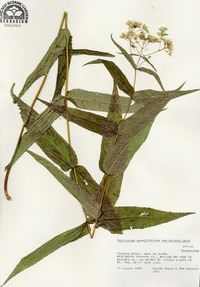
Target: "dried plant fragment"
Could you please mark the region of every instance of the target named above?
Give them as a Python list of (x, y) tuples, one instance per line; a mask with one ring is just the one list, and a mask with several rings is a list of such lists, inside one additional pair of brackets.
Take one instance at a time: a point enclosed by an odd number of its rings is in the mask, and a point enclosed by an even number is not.
[[(122, 234), (124, 230), (149, 228), (161, 224), (192, 214), (192, 212), (173, 212), (157, 210), (147, 207), (123, 206), (115, 206), (120, 195), (124, 173), (135, 154), (145, 142), (158, 115), (165, 110), (168, 103), (173, 99), (198, 91), (198, 89), (188, 90), (182, 90), (183, 85), (174, 90), (165, 90), (162, 82), (151, 60), (152, 55), (162, 51), (171, 55), (173, 51), (173, 41), (167, 37), (168, 31), (166, 27), (161, 27), (156, 35), (151, 35), (146, 24), (138, 21), (128, 20), (128, 32), (122, 33), (121, 37), (129, 42), (129, 53), (111, 37), (112, 42), (119, 50), (121, 54), (132, 68), (133, 72), (132, 84), (121, 69), (114, 62), (99, 58), (86, 64), (102, 64), (110, 75), (113, 82), (113, 90), (111, 94), (84, 90), (76, 87), (68, 92), (69, 69), (72, 56), (82, 56), (113, 57), (112, 53), (82, 49), (72, 49), (72, 37), (67, 26), (67, 13), (65, 12), (62, 19), (59, 33), (38, 65), (28, 77), (18, 97), (13, 92), (14, 84), (11, 89), (11, 94), (14, 101), (19, 106), (21, 115), (24, 125), (14, 154), (7, 168), (6, 181), (7, 182), (11, 166), (26, 152), (43, 167), (81, 204), (85, 217), (85, 222), (76, 228), (67, 231), (53, 238), (27, 256), (22, 259), (6, 280), (3, 285), (19, 273), (33, 265), (59, 248), (88, 234), (93, 238), (96, 228), (101, 227), (113, 233)], [(98, 184), (90, 173), (88, 168), (78, 164), (78, 158), (73, 148), (70, 133), (69, 122), (73, 122), (80, 127), (88, 130), (102, 137), (99, 163), (99, 167), (102, 173), (102, 180)], [(43, 112), (39, 113), (32, 108), (40, 93), (50, 69), (57, 59), (58, 60), (56, 85), (51, 102), (40, 100), (45, 106)], [(161, 90), (146, 89), (141, 91), (136, 89), (137, 76), (139, 72), (152, 76)], [(44, 76), (42, 84), (31, 106), (27, 105), (21, 98), (32, 85), (42, 76)], [(67, 124), (68, 141), (64, 139), (51, 125), (59, 118), (64, 118)], [(47, 158), (28, 150), (35, 142)], [(76, 107), (74, 108), (68, 106), (69, 101)], [(96, 112), (106, 112), (106, 116), (98, 113)], [(90, 224), (95, 224), (92, 232)], [(62, 93), (65, 85), (64, 96)], [(66, 28), (62, 29), (64, 23)]]

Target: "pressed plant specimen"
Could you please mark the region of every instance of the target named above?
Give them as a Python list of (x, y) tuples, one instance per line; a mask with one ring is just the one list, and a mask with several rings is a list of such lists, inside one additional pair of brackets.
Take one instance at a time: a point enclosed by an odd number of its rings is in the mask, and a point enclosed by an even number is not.
[[(119, 50), (121, 55), (133, 69), (133, 83), (131, 84), (120, 68), (112, 61), (106, 58), (115, 56), (109, 53), (84, 49), (72, 49), (72, 37), (67, 26), (67, 13), (64, 13), (58, 34), (39, 64), (28, 77), (21, 91), (17, 97), (14, 93), (14, 84), (11, 89), (11, 94), (14, 102), (19, 106), (23, 125), (13, 157), (6, 168), (5, 185), (5, 194), (8, 200), (12, 199), (8, 192), (8, 180), (12, 167), (17, 160), (26, 152), (50, 172), (65, 189), (79, 201), (85, 216), (85, 221), (80, 225), (57, 236), (50, 240), (21, 260), (6, 280), (4, 284), (17, 274), (36, 263), (59, 248), (86, 235), (93, 238), (96, 229), (102, 227), (110, 232), (119, 234), (128, 229), (141, 229), (165, 223), (193, 213), (191, 212), (172, 212), (157, 210), (147, 207), (123, 206), (115, 206), (120, 194), (124, 173), (133, 157), (147, 138), (157, 115), (164, 110), (169, 101), (178, 97), (195, 92), (198, 89), (190, 90), (182, 90), (183, 85), (174, 90), (165, 90), (161, 80), (151, 60), (153, 54), (163, 51), (171, 55), (173, 51), (173, 42), (167, 38), (167, 27), (161, 27), (156, 36), (150, 34), (147, 25), (140, 22), (128, 20), (128, 32), (120, 34), (122, 38), (129, 42), (130, 51), (128, 52), (111, 37), (111, 41)], [(90, 62), (86, 65), (103, 64), (105, 68), (105, 73), (109, 72), (113, 85), (113, 90), (108, 94), (80, 89), (68, 90), (69, 71), (71, 56), (85, 55), (101, 57)], [(99, 163), (99, 167), (102, 172), (102, 179), (100, 183), (96, 182), (86, 168), (78, 163), (78, 159), (75, 151), (72, 147), (70, 129), (70, 121), (85, 129), (102, 136)], [(47, 102), (39, 98), (41, 91), (50, 70), (55, 61), (58, 61), (57, 78), (54, 94), (51, 102)], [(137, 73), (146, 73), (159, 84), (159, 90), (146, 89), (136, 91)], [(27, 105), (21, 98), (27, 91), (40, 77), (43, 77), (41, 85), (31, 106)], [(67, 127), (68, 139), (64, 139), (51, 125), (60, 117), (64, 118)], [(40, 156), (29, 149), (35, 142), (47, 157)], [(44, 104), (44, 111), (39, 113), (34, 109), (34, 105), (37, 100)], [(108, 116), (102, 116), (97, 112), (106, 112)], [(69, 102), (73, 104), (73, 108), (69, 106)]]

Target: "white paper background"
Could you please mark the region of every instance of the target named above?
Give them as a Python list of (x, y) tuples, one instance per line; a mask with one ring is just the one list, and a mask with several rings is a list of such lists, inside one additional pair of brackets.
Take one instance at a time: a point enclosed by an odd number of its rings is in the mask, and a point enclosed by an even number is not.
[[(199, 88), (199, 48), (200, 2), (196, 0), (185, 1), (173, 0), (164, 1), (158, 0), (118, 0), (55, 1), (23, 0), (29, 12), (29, 23), (18, 28), (9, 28), (0, 23), (1, 44), (0, 49), (0, 125), (0, 190), (0, 283), (3, 283), (20, 259), (54, 236), (83, 222), (84, 218), (79, 204), (41, 167), (29, 156), (25, 154), (14, 166), (10, 176), (9, 191), (14, 200), (10, 202), (6, 201), (3, 192), (4, 168), (11, 158), (22, 125), (17, 107), (13, 105), (9, 90), (13, 82), (16, 82), (15, 93), (19, 92), (26, 78), (36, 66), (57, 34), (63, 12), (68, 10), (69, 16), (68, 24), (72, 35), (74, 48), (82, 48), (95, 49), (117, 53), (117, 49), (110, 40), (110, 33), (122, 44), (126, 43), (118, 37), (126, 28), (125, 22), (129, 19), (145, 22), (155, 34), (159, 26), (167, 26), (176, 47), (172, 58), (165, 54), (155, 56), (154, 63), (166, 89), (175, 89), (186, 80), (185, 89)], [(172, 101), (168, 106), (169, 109), (159, 115), (147, 141), (137, 154), (126, 172), (118, 205), (146, 206), (167, 211), (195, 211), (196, 215), (189, 216), (170, 223), (143, 230), (127, 231), (123, 234), (146, 236), (156, 235), (199, 236), (199, 220), (200, 154), (199, 150), (200, 138), (199, 128), (200, 120), (200, 95), (196, 93)], [(61, 249), (11, 280), (7, 285), (8, 287), (65, 286), (75, 287), (80, 286), (113, 286), (112, 259), (112, 235), (104, 230), (97, 230), (93, 241), (86, 237)], [(69, 88), (80, 88), (111, 93), (113, 82), (103, 66), (81, 66), (92, 58), (82, 56), (73, 59), (70, 72)], [(98, 170), (98, 161), (101, 138), (79, 129), (72, 124), (72, 144), (77, 153), (80, 164), (85, 165), (99, 183), (102, 175)], [(55, 87), (56, 65), (52, 70), (46, 83), (43, 98), (50, 99)], [(137, 89), (153, 88), (159, 89), (157, 83), (150, 77), (138, 77)], [(131, 82), (133, 77), (131, 67), (118, 55), (116, 60)], [(30, 102), (40, 83), (38, 81), (23, 98)], [(66, 134), (65, 123), (59, 120), (55, 126)], [(0, 7), (6, 2), (1, 1)]]

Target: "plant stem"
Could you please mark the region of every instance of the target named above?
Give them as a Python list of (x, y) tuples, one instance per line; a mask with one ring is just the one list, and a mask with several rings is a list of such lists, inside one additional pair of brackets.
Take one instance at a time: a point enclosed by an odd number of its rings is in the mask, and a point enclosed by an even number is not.
[(145, 55), (145, 57), (147, 57), (157, 53), (164, 50), (165, 48), (164, 46), (163, 48), (159, 48), (159, 49), (155, 51)]
[(135, 92), (136, 81), (137, 75), (137, 69), (139, 65), (140, 60), (142, 56), (144, 46), (143, 48), (142, 46), (141, 50), (136, 66), (134, 75), (134, 79), (133, 90), (128, 106), (128, 107), (125, 114), (123, 118), (123, 120), (126, 118), (128, 113), (133, 99), (133, 95)]
[[(68, 91), (69, 73), (69, 50), (68, 43), (66, 43), (66, 50), (65, 48), (66, 56), (66, 75), (65, 92), (65, 106), (67, 110), (68, 108)], [(68, 13), (66, 12), (64, 12), (60, 27), (60, 31), (65, 21), (65, 28), (67, 31), (68, 27), (67, 28)], [(67, 126), (68, 143), (72, 148), (71, 142), (71, 138), (70, 127), (68, 117), (68, 115), (66, 120)], [(77, 168), (73, 167), (73, 170), (75, 178), (76, 183), (78, 184), (78, 180), (77, 176), (76, 169)], [(89, 232), (91, 238), (92, 238), (91, 229), (89, 223), (87, 223), (88, 232)], [(87, 215), (83, 208), (83, 211), (85, 216), (86, 222), (87, 220)]]

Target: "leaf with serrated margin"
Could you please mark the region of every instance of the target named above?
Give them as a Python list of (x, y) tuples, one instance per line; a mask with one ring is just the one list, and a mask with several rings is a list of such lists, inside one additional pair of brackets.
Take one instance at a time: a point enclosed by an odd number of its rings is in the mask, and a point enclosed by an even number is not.
[(182, 86), (183, 88), (184, 82), (181, 86), (174, 90), (164, 91), (158, 91), (150, 89), (144, 90), (136, 91), (133, 96), (133, 101), (134, 99), (135, 103), (142, 104), (146, 104), (160, 98), (164, 98), (167, 97), (172, 99), (175, 98), (198, 91), (200, 89), (186, 90), (181, 91)]
[[(51, 126), (54, 121), (59, 117), (59, 114), (55, 112), (51, 109), (49, 107), (43, 111), (36, 119), (37, 120), (33, 121), (31, 126), (29, 126), (29, 129), (22, 137), (19, 144), (16, 149), (10, 162), (6, 168), (7, 169), (11, 167), (22, 155), (29, 148), (30, 148), (33, 143), (39, 141), (46, 132)], [(11, 90), (11, 94), (15, 102), (19, 103), (20, 101), (19, 97), (16, 97), (13, 92), (14, 85), (13, 85)], [(56, 102), (59, 104), (63, 104), (63, 99), (58, 98)], [(27, 120), (30, 116), (30, 111), (28, 111), (27, 118)], [(25, 124), (26, 126), (26, 121)]]
[(100, 213), (100, 206), (92, 196), (78, 185), (75, 181), (70, 178), (65, 174), (58, 168), (56, 166), (46, 159), (35, 153), (30, 151), (27, 151), (33, 158), (47, 169), (64, 187), (66, 189), (79, 201), (82, 206), (87, 212), (89, 214), (94, 218), (98, 218)]
[(156, 117), (164, 108), (170, 100), (189, 93), (195, 92), (197, 90), (181, 91), (180, 90), (181, 87), (174, 91), (170, 91), (166, 92), (164, 96), (159, 97), (147, 103), (137, 112), (128, 118), (120, 122), (118, 126), (118, 130), (120, 136), (118, 140), (111, 148), (104, 162), (103, 170), (106, 173), (113, 176), (117, 176), (123, 172), (127, 167), (132, 157), (135, 153), (140, 147), (146, 139), (148, 135), (151, 128), (153, 122)]
[(106, 137), (112, 137), (117, 134), (118, 128), (117, 123), (104, 117), (90, 112), (86, 112), (78, 109), (70, 108), (66, 108), (65, 106), (57, 105), (53, 103), (49, 103), (45, 101), (41, 100), (40, 101), (45, 104), (55, 112), (72, 122), (82, 127), (98, 134), (102, 135)]
[[(99, 111), (108, 112), (109, 108), (110, 102), (112, 95), (108, 94), (90, 91), (79, 89), (75, 89), (68, 91), (68, 100), (74, 104), (77, 108), (88, 110)], [(130, 99), (126, 97), (119, 96), (120, 106), (121, 104), (122, 113), (125, 113), (127, 109)], [(140, 109), (142, 105), (138, 104), (132, 104), (128, 112), (131, 113), (135, 112), (139, 107)]]
[(101, 59), (97, 59), (86, 64), (84, 65), (93, 64), (97, 64), (101, 63), (104, 64), (104, 65), (109, 72), (116, 84), (118, 85), (119, 89), (123, 91), (123, 92), (131, 97), (132, 97), (133, 93), (134, 93), (134, 89), (131, 85), (126, 77), (120, 69), (114, 62), (106, 60)]
[(111, 39), (116, 46), (118, 47), (121, 52), (131, 65), (135, 70), (137, 67), (137, 66), (134, 61), (130, 54), (122, 47), (113, 39), (112, 35), (111, 34)]
[[(123, 176), (123, 173), (116, 178), (111, 177), (109, 176), (107, 180), (106, 191), (106, 195), (108, 198), (110, 202), (110, 204), (114, 206), (119, 197), (120, 193)], [(122, 120), (122, 112), (117, 86), (114, 81), (113, 90), (113, 92), (110, 101), (109, 111), (107, 117), (108, 119), (113, 120), (118, 123)], [(99, 165), (100, 168), (103, 172), (103, 164), (106, 157), (111, 147), (115, 142), (116, 138), (116, 136), (114, 136), (110, 138), (102, 137), (101, 150)], [(103, 181), (104, 183), (104, 178)]]
[[(121, 107), (119, 99), (119, 95), (118, 93), (117, 86), (114, 81), (112, 97), (110, 99), (109, 111), (107, 115), (107, 119), (111, 120), (117, 123), (118, 124), (122, 119), (122, 114)], [(110, 148), (114, 143), (116, 138), (116, 135), (113, 135), (113, 136), (109, 138), (103, 137), (102, 139), (101, 148), (101, 152), (100, 156), (99, 165), (100, 169), (103, 170), (103, 163), (106, 156)]]
[[(39, 139), (35, 141), (36, 143), (49, 158), (57, 164), (65, 171), (67, 171), (72, 168), (76, 166), (78, 162), (77, 157), (74, 151), (70, 145), (59, 135), (53, 127), (49, 127), (46, 131)], [(34, 109), (31, 109), (31, 112), (29, 117), (30, 107), (20, 99), (16, 97), (13, 94), (13, 98), (16, 102), (17, 101), (19, 108), (20, 106), (22, 120), (26, 123), (27, 121), (26, 128), (28, 132), (34, 124), (39, 115)]]
[(169, 97), (165, 97), (163, 98), (159, 98), (152, 101), (143, 106), (140, 110), (131, 116), (120, 123), (118, 128), (120, 136), (125, 136), (123, 137), (129, 138), (133, 136), (135, 136), (145, 128), (148, 124), (152, 122), (155, 118), (164, 108), (168, 103), (171, 99)]
[(63, 29), (59, 31), (58, 35), (54, 41), (49, 48), (47, 52), (38, 65), (35, 69), (28, 77), (18, 97), (22, 97), (32, 84), (38, 79), (42, 76), (47, 74), (54, 63), (60, 55), (62, 55), (64, 49), (68, 43), (71, 37), (70, 34), (69, 30), (65, 29), (64, 31)]
[(188, 90), (182, 91), (180, 90), (183, 85), (181, 85), (178, 89), (170, 91), (160, 92), (161, 91), (145, 90), (148, 92), (142, 91), (141, 90), (141, 94), (136, 95), (135, 101), (143, 102), (144, 103), (143, 108), (142, 108), (137, 112), (136, 113), (120, 123), (118, 128), (120, 136), (121, 135), (123, 135), (127, 137), (137, 134), (137, 132), (141, 130), (145, 125), (153, 120), (164, 108), (170, 100), (177, 98), (184, 95), (199, 91), (199, 89)]
[(110, 149), (106, 157), (103, 165), (103, 169), (105, 173), (113, 177), (117, 177), (119, 176), (125, 171), (134, 155), (145, 141), (148, 135), (152, 125), (152, 122), (151, 122), (142, 129), (134, 136), (130, 137), (120, 136), (117, 141)]
[(56, 236), (50, 240), (45, 243), (34, 251), (20, 260), (20, 261), (12, 272), (6, 280), (2, 286), (3, 286), (11, 279), (21, 272), (32, 266), (44, 258), (67, 244), (77, 240), (88, 234), (88, 230), (87, 225), (88, 224), (84, 223), (72, 229), (64, 232)]
[(120, 207), (115, 207), (111, 210), (102, 211), (101, 217), (99, 219), (99, 226), (104, 228), (108, 230), (112, 233), (123, 233), (124, 230), (137, 229), (142, 229), (158, 225), (172, 221), (180, 218), (185, 216), (193, 214), (192, 212), (167, 212), (145, 207), (126, 207), (122, 206)]
[(115, 177), (119, 175), (124, 172), (133, 156), (140, 147), (145, 141), (148, 135), (155, 117), (162, 111), (165, 106), (170, 100), (170, 98), (166, 97), (164, 98), (160, 98), (153, 101), (147, 104), (137, 112), (128, 118), (122, 121), (121, 122), (118, 127), (119, 133), (120, 136), (115, 144), (111, 147), (109, 152), (104, 162), (103, 169), (105, 173)]

